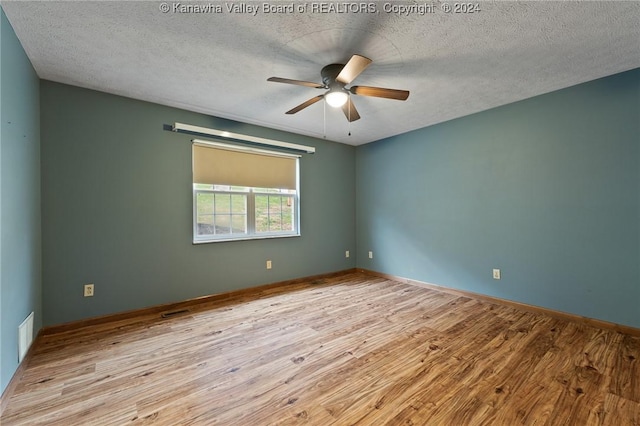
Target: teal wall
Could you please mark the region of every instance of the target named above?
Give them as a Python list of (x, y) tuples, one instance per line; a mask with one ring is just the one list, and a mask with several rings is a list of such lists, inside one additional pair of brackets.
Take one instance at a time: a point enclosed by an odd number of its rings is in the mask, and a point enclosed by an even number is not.
[[(640, 328), (640, 69), (609, 77), (358, 147), (356, 156), (357, 266), (453, 288), (471, 291)], [(502, 280), (492, 280), (492, 268), (502, 269)], [(374, 251), (374, 259), (367, 259), (368, 250)]]
[(3, 11), (0, 10), (0, 232), (0, 393), (4, 390), (18, 366), (18, 326), (31, 312), (35, 312), (34, 325), (34, 335), (42, 324), (41, 298), (40, 169), (39, 81)]
[[(284, 280), (356, 267), (354, 257), (345, 259), (344, 250), (355, 251), (355, 147), (210, 117), (204, 115), (46, 81), (41, 81), (43, 280), (44, 322), (48, 325), (202, 296)], [(163, 130), (163, 124), (181, 122), (317, 147), (316, 155), (303, 155), (301, 162), (301, 237), (192, 245), (191, 137)], [(95, 283), (95, 297), (84, 299), (81, 287), (86, 283)], [(274, 269), (267, 271), (264, 262), (270, 258)]]

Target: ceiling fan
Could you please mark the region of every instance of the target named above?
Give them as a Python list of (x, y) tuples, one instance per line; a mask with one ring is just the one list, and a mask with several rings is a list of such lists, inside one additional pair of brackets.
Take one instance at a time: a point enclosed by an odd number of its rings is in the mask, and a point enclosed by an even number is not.
[(352, 122), (358, 120), (360, 116), (353, 103), (350, 94), (357, 95), (399, 100), (403, 101), (408, 98), (410, 91), (366, 86), (356, 86), (346, 87), (371, 64), (372, 60), (360, 55), (354, 54), (346, 64), (330, 64), (321, 69), (322, 84), (312, 82), (275, 77), (269, 77), (267, 81), (298, 85), (320, 89), (329, 89), (324, 94), (316, 96), (289, 110), (285, 114), (294, 114), (311, 105), (323, 99), (332, 107), (341, 107), (348, 121)]

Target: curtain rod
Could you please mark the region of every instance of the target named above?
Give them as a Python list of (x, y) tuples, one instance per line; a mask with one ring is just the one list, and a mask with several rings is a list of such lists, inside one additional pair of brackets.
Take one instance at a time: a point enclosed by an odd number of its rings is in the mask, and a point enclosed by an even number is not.
[(315, 147), (296, 144), (280, 141), (252, 136), (229, 132), (181, 123), (174, 123), (171, 130), (175, 132), (201, 135), (208, 136), (213, 136), (228, 139), (236, 140), (242, 142), (249, 142), (265, 146), (275, 147), (312, 154), (315, 153)]

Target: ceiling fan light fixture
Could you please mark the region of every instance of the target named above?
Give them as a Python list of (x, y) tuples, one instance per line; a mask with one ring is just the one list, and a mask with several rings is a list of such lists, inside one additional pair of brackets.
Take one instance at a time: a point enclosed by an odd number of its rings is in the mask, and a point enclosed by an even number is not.
[(290, 84), (328, 90), (322, 94), (309, 99), (286, 112), (285, 114), (295, 114), (323, 99), (333, 108), (341, 108), (349, 123), (356, 121), (361, 118), (354, 104), (351, 100), (351, 95), (359, 95), (377, 98), (395, 99), (403, 101), (407, 99), (410, 91), (368, 86), (351, 86), (347, 88), (352, 82), (356, 78), (372, 63), (371, 59), (354, 53), (346, 64), (339, 64), (335, 63), (324, 66), (321, 71), (322, 84), (307, 81), (290, 79), (278, 77), (269, 77), (267, 81)]
[(335, 91), (331, 91), (325, 95), (325, 99), (329, 106), (336, 108), (341, 107), (345, 104), (348, 100), (349, 95), (345, 91), (341, 90), (337, 90)]

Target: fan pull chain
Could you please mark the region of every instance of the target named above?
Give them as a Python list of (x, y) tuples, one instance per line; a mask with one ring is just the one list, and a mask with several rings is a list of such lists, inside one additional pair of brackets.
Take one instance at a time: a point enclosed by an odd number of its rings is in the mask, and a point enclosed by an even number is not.
[(351, 136), (351, 108), (352, 110), (351, 98), (350, 93), (348, 96), (348, 136)]
[(325, 140), (326, 138), (326, 100), (323, 99), (323, 134)]

